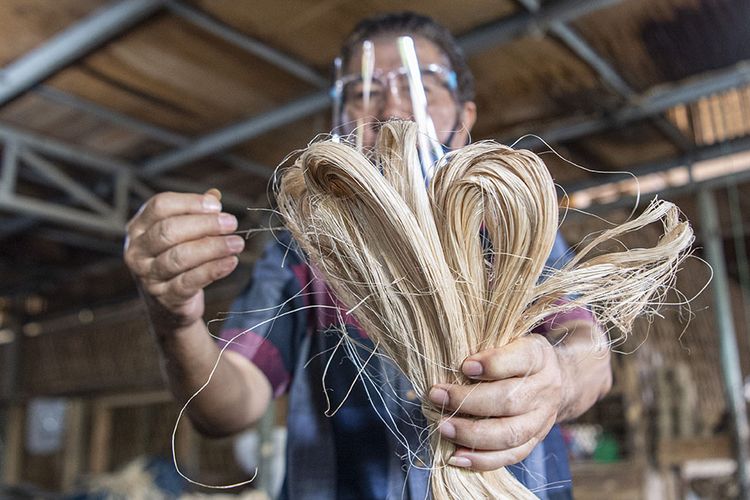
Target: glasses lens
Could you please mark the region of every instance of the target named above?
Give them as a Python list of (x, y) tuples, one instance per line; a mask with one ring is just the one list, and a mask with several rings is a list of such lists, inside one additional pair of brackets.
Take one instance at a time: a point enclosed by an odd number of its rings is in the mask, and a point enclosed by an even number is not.
[(450, 89), (450, 85), (444, 73), (437, 71), (427, 69), (423, 69), (421, 74), (422, 82), (429, 105), (442, 103), (447, 99), (452, 98), (452, 94)]
[(364, 83), (361, 79), (355, 80), (344, 85), (343, 94), (345, 106), (351, 111), (356, 112), (372, 112), (378, 109), (384, 99), (384, 95), (385, 91), (384, 86), (378, 79), (372, 79), (368, 93)]
[[(365, 117), (387, 118), (383, 113), (396, 110), (401, 113), (411, 114), (412, 107), (409, 81), (405, 71), (401, 68), (390, 72), (380, 77), (374, 77), (371, 82), (368, 96), (363, 79), (352, 80), (344, 84), (343, 92), (345, 119), (354, 120)], [(453, 99), (450, 83), (445, 76), (451, 73), (426, 68), (421, 71), (422, 84), (427, 100), (428, 107), (447, 105), (452, 105)]]

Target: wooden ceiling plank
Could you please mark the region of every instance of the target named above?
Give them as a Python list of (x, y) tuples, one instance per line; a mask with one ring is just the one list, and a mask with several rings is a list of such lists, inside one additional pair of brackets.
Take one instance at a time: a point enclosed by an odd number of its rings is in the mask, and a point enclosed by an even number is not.
[(107, 0), (56, 0), (52, 2), (48, 0), (5, 0), (0, 3), (0, 31), (5, 39), (13, 42), (0, 44), (0, 65), (4, 66), (40, 45), (55, 35), (86, 16), (105, 4)]
[(328, 79), (317, 73), (314, 69), (278, 50), (239, 32), (201, 12), (182, 3), (172, 0), (167, 0), (167, 6), (169, 10), (186, 20), (219, 37), (249, 52), (315, 86), (321, 88), (328, 87)]
[(123, 0), (114, 4), (101, 8), (34, 49), (4, 68), (3, 77), (0, 81), (0, 105), (5, 104), (64, 67), (89, 53), (105, 42), (149, 16), (161, 7), (161, 2), (152, 0)]
[(549, 142), (556, 142), (565, 141), (602, 131), (607, 129), (618, 128), (624, 125), (664, 111), (674, 106), (695, 101), (704, 96), (709, 96), (739, 86), (746, 85), (750, 80), (750, 61), (738, 63), (732, 67), (691, 78), (672, 85), (660, 85), (642, 94), (630, 104), (625, 106), (609, 116), (587, 120), (576, 123), (565, 122), (554, 125), (538, 133)]
[[(108, 108), (50, 87), (43, 86), (35, 91), (48, 99), (86, 112), (159, 141), (167, 144), (180, 146), (190, 143), (191, 139), (186, 136), (112, 110)], [(227, 154), (222, 156), (222, 159), (235, 168), (244, 172), (266, 178), (273, 169), (266, 166), (255, 163), (235, 155)]]
[[(176, 168), (182, 164), (207, 156), (259, 135), (269, 130), (285, 125), (298, 119), (320, 111), (328, 106), (329, 98), (327, 92), (321, 91), (281, 107), (279, 109), (221, 129), (199, 139), (192, 145), (161, 155), (146, 162), (143, 169), (150, 175), (156, 175)], [(615, 0), (589, 0), (585, 2), (566, 0), (536, 14), (522, 14), (505, 19), (473, 31), (459, 38), (458, 42), (467, 54), (474, 54), (487, 49), (496, 44), (502, 43), (532, 28), (541, 19), (547, 21), (558, 19), (568, 20), (591, 12), (599, 8), (612, 4)]]

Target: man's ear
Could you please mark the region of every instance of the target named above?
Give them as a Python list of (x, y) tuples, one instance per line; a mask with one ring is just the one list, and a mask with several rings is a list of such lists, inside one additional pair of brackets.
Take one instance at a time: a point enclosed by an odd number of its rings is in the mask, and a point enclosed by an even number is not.
[(469, 143), (470, 133), (476, 121), (477, 115), (476, 104), (472, 101), (468, 101), (461, 106), (459, 118), (459, 128), (457, 132), (454, 136), (452, 142), (449, 146), (452, 148), (459, 148)]

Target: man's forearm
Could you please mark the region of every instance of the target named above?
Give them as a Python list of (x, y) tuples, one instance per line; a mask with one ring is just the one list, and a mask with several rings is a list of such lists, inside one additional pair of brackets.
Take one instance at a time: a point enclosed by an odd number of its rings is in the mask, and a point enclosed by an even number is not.
[(555, 336), (558, 340), (554, 343), (563, 378), (562, 383), (563, 390), (561, 407), (557, 417), (558, 422), (569, 420), (581, 415), (610, 390), (612, 383), (610, 352), (605, 333), (594, 323), (586, 321), (572, 321), (561, 325), (560, 334)]
[(170, 389), (179, 403), (184, 404), (211, 378), (210, 382), (190, 403), (186, 411), (196, 427), (204, 434), (215, 436), (224, 436), (243, 430), (257, 421), (264, 413), (270, 400), (270, 386), (265, 378), (252, 363), (233, 352), (225, 351), (212, 376), (211, 372), (216, 364), (220, 350), (209, 335), (205, 324), (200, 320), (188, 326), (176, 328), (165, 325), (152, 325), (160, 348)]

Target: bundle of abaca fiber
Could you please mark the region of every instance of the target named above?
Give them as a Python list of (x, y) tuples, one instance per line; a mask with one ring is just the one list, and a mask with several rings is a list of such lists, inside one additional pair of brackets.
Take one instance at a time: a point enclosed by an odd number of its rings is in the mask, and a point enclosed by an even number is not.
[[(558, 226), (558, 204), (552, 178), (538, 155), (490, 142), (479, 142), (450, 153), (442, 160), (427, 190), (419, 164), (416, 126), (411, 122), (391, 121), (383, 124), (373, 157), (368, 158), (350, 145), (329, 141), (312, 143), (283, 174), (276, 198), (287, 226), (339, 299), (350, 308), (380, 352), (393, 359), (413, 385), (430, 426), (433, 458), (431, 486), (434, 499), (536, 498), (506, 471), (476, 472), (446, 465), (455, 447), (435, 432), (442, 413), (426, 396), (435, 383), (472, 383), (459, 372), (462, 361), (468, 356), (485, 349), (503, 346), (542, 323), (545, 316), (588, 305), (602, 325), (612, 324), (627, 334), (636, 316), (653, 310), (673, 282), (675, 270), (694, 238), (689, 223), (679, 221), (677, 207), (665, 201), (654, 201), (640, 217), (607, 231), (592, 240), (561, 270), (544, 269)], [(586, 258), (602, 242), (661, 220), (665, 233), (653, 248), (638, 248)]]

